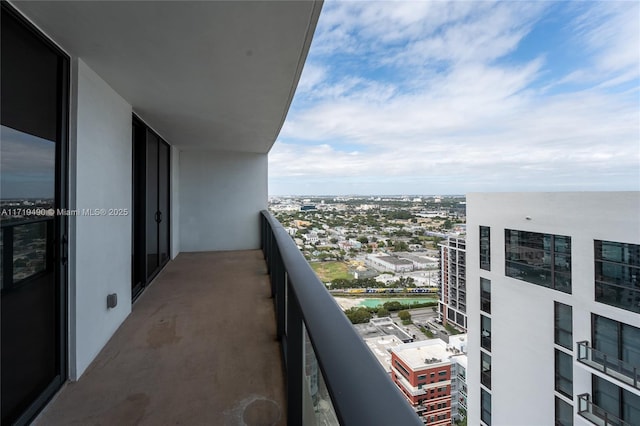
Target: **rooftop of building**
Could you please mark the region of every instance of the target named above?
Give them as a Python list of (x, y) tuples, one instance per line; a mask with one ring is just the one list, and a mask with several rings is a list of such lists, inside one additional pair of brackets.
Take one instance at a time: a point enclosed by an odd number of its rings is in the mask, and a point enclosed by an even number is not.
[(401, 340), (394, 336), (385, 335), (383, 336), (378, 336), (363, 339), (369, 348), (387, 372), (391, 372), (391, 354), (390, 350), (393, 348), (403, 344)]
[(398, 325), (394, 323), (392, 319), (388, 317), (384, 318), (374, 318), (370, 320), (370, 324), (374, 326), (379, 330), (385, 334), (390, 336), (394, 336), (400, 340), (404, 342), (409, 342), (413, 341), (413, 336), (401, 329)]
[(437, 262), (437, 259), (427, 257), (426, 254), (418, 254), (402, 252), (403, 253), (398, 253), (399, 258), (401, 259), (405, 259), (410, 260), (416, 262)]
[(392, 352), (396, 354), (404, 363), (414, 371), (432, 367), (441, 364), (449, 364), (452, 353), (448, 348), (446, 343), (439, 339), (433, 339), (431, 340), (414, 342), (401, 345), (392, 349)]
[(408, 260), (395, 257), (391, 256), (375, 256), (374, 258), (393, 264), (400, 265), (412, 265), (412, 262)]

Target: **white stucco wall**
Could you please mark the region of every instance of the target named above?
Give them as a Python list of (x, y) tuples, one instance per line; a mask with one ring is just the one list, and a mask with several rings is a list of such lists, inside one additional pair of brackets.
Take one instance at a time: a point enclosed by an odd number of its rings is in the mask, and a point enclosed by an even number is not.
[[(491, 279), (492, 357), (492, 426), (554, 424), (554, 300), (573, 306), (573, 394), (591, 393), (591, 371), (576, 361), (575, 341), (591, 340), (591, 312), (640, 327), (640, 315), (594, 301), (594, 239), (640, 244), (640, 192), (619, 192), (597, 193), (584, 192), (580, 193), (525, 193), (467, 194), (467, 284), (469, 353), (468, 351), (469, 424), (480, 424), (480, 306), (479, 277)], [(572, 247), (572, 294), (567, 294), (505, 276), (504, 229), (511, 229), (571, 236)], [(491, 271), (479, 270), (479, 225), (491, 227)], [(580, 416), (574, 415), (576, 425), (585, 423)], [(574, 412), (577, 412), (577, 398), (573, 399)]]
[(179, 158), (179, 203), (180, 251), (237, 250), (260, 248), (259, 211), (267, 207), (267, 154), (190, 151), (181, 151)]
[[(132, 107), (83, 62), (78, 60), (73, 79), (73, 103), (78, 116), (74, 117), (75, 129), (71, 133), (71, 188), (76, 190), (71, 197), (74, 209), (128, 209), (129, 215), (113, 216), (108, 215), (90, 216), (80, 215), (70, 220), (70, 246), (74, 248), (70, 264), (70, 368), (70, 379), (78, 379), (118, 327), (131, 311), (131, 234), (132, 158), (131, 136), (132, 126)], [(118, 306), (107, 310), (106, 298), (109, 293), (117, 293)]]

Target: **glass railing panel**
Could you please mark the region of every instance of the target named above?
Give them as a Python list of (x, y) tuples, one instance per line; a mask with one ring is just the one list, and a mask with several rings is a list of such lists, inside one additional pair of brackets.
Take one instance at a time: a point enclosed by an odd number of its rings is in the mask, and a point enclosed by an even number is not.
[(303, 420), (305, 426), (339, 426), (335, 410), (318, 364), (318, 362), (305, 326), (303, 324), (304, 336), (304, 348), (303, 355), (304, 359), (303, 363), (304, 369), (304, 383), (303, 387), (305, 394), (303, 401)]
[(398, 387), (393, 383), (365, 344), (358, 335), (345, 315), (311, 268), (282, 225), (267, 212), (262, 211), (262, 247), (269, 270), (276, 311), (278, 337), (282, 344), (287, 388), (287, 420), (289, 424), (304, 425), (331, 425), (354, 426), (378, 424), (422, 425), (421, 421)]
[(616, 379), (634, 387), (640, 390), (640, 368), (620, 360), (613, 356), (597, 350), (589, 346), (589, 341), (578, 342), (578, 361), (606, 374)]
[(610, 413), (594, 404), (590, 399), (588, 394), (583, 394), (578, 396), (578, 414), (592, 423), (597, 426), (632, 426), (628, 423)]

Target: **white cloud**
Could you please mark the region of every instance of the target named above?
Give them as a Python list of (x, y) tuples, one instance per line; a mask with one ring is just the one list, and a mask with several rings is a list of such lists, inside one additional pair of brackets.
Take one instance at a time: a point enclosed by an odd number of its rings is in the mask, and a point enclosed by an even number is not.
[[(638, 4), (588, 5), (584, 11), (576, 6), (578, 22), (571, 28), (580, 45), (591, 54), (589, 67), (573, 69), (542, 87), (534, 84), (548, 72), (544, 48), (536, 58), (525, 61), (496, 61), (512, 53), (550, 5), (544, 2), (418, 2), (396, 3), (382, 2), (326, 3), (314, 43), (314, 64), (301, 82), (305, 105), (297, 110), (295, 104), (270, 155), (270, 175), (280, 188), (290, 176), (296, 180), (291, 189), (312, 181), (337, 193), (356, 187), (373, 192), (377, 181), (381, 189), (396, 185), (395, 193), (406, 192), (402, 188), (435, 185), (466, 190), (511, 189), (640, 189), (640, 108), (637, 79), (640, 66), (640, 23), (627, 15), (638, 15)], [(353, 72), (335, 73), (334, 55), (358, 56), (363, 64)], [(571, 82), (591, 83), (574, 91), (552, 92), (550, 88)], [(381, 78), (370, 72), (381, 66), (397, 67), (397, 74)], [(636, 78), (634, 86), (625, 90), (609, 90), (617, 84), (629, 82)]]

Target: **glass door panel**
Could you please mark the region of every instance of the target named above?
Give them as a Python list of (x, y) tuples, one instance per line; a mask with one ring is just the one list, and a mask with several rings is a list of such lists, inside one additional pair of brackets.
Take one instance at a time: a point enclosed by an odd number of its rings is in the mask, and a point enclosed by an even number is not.
[(161, 141), (159, 144), (158, 191), (159, 230), (158, 238), (159, 248), (159, 265), (162, 266), (169, 260), (169, 205), (169, 152), (170, 148), (167, 144)]
[(158, 137), (149, 130), (147, 130), (146, 173), (146, 230), (147, 278), (150, 279), (155, 273), (159, 265), (158, 254), (158, 222), (159, 216), (158, 207)]
[(0, 275), (1, 299), (0, 313), (1, 359), (1, 408), (2, 424), (27, 423), (62, 383), (65, 377), (65, 354), (64, 283), (65, 271), (62, 245), (65, 223), (63, 218), (56, 216), (56, 209), (64, 208), (64, 156), (66, 141), (68, 59), (27, 23), (6, 3), (2, 1), (1, 32), (1, 65), (0, 188), (0, 229), (1, 262)]

